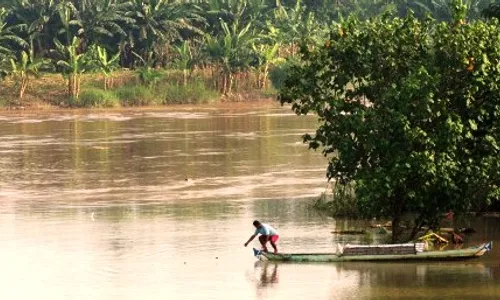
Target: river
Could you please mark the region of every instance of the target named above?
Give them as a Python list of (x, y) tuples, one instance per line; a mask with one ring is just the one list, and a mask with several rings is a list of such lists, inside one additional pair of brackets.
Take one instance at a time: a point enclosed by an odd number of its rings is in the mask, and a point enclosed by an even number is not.
[(258, 247), (256, 240), (246, 249), (243, 244), (253, 232), (252, 222), (255, 218), (272, 224), (280, 233), (279, 247), (283, 252), (306, 251), (317, 252), (334, 251), (337, 243), (377, 241), (377, 233), (358, 237), (333, 235), (332, 230), (360, 228), (367, 222), (327, 218), (309, 209), (310, 200), (328, 190), (325, 174), (326, 161), (319, 152), (310, 151), (301, 142), (301, 135), (314, 130), (317, 120), (312, 116), (297, 116), (288, 109), (276, 105), (229, 104), (221, 106), (179, 107), (145, 110), (72, 111), (0, 113), (0, 299), (328, 299), (500, 299), (500, 219), (482, 218), (469, 221), (478, 232), (466, 237), (467, 245), (493, 239), (493, 251), (480, 259), (458, 262), (303, 264), (279, 264), (258, 262), (252, 255), (252, 247)]

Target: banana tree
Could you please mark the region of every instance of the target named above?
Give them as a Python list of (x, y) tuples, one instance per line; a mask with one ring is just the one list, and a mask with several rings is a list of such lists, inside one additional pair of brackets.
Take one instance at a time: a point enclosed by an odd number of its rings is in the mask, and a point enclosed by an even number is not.
[(24, 38), (30, 43), (30, 47), (34, 49), (36, 56), (44, 56), (48, 50), (52, 47), (52, 37), (56, 35), (60, 27), (59, 24), (59, 19), (57, 15), (57, 7), (58, 3), (54, 0), (13, 0), (11, 8), (16, 20), (17, 24), (25, 24)]
[[(87, 45), (99, 44), (100, 45), (111, 45), (110, 40), (116, 41), (127, 36), (127, 31), (136, 21), (128, 15), (132, 5), (131, 1), (111, 0), (105, 0), (95, 1), (83, 0), (78, 2), (76, 6), (78, 10), (77, 14), (78, 24), (80, 28), (78, 31), (80, 37), (85, 39)], [(107, 48), (110, 49), (117, 50), (116, 46)]]
[(272, 35), (276, 41), (284, 45), (279, 49), (285, 55), (289, 55), (293, 56), (297, 54), (298, 46), (300, 44), (314, 44), (328, 35), (328, 27), (320, 25), (313, 12), (306, 12), (305, 7), (302, 5), (301, 0), (297, 0), (294, 7), (290, 9), (282, 6), (278, 7), (274, 12), (274, 17), (273, 24), (268, 24), (268, 35)]
[(231, 95), (234, 77), (236, 73), (248, 70), (253, 58), (252, 43), (258, 39), (250, 29), (252, 22), (240, 30), (234, 23), (230, 29), (226, 22), (221, 20), (221, 25), (224, 34), (216, 37), (206, 35), (205, 40), (205, 51), (210, 62), (219, 70), (220, 76), (220, 80), (217, 85), (223, 95)]
[(268, 78), (269, 72), (269, 68), (274, 65), (279, 63), (285, 60), (285, 59), (278, 56), (278, 52), (281, 44), (275, 43), (274, 45), (262, 44), (258, 45), (253, 43), (253, 50), (257, 53), (258, 57), (257, 78), (257, 87), (262, 89), (267, 87)]
[(8, 15), (8, 11), (3, 8), (0, 8), (0, 77), (3, 77), (8, 74), (9, 65), (9, 61), (14, 55), (13, 46), (26, 47), (28, 43), (16, 34), (16, 29), (20, 29), (23, 25), (16, 25), (12, 26), (8, 25), (6, 19)]
[(268, 17), (268, 15), (272, 10), (268, 0), (210, 0), (202, 3), (203, 11), (203, 16), (206, 18), (208, 27), (207, 31), (213, 35), (221, 34), (221, 29), (218, 25), (218, 21), (222, 20), (230, 26), (234, 24), (239, 27), (244, 26), (251, 22), (254, 24), (254, 28), (261, 29), (265, 24), (264, 20)]
[(8, 24), (7, 20), (6, 20), (10, 12), (3, 8), (0, 8), (0, 55), (4, 56), (8, 56), (12, 54), (12, 46), (24, 47), (28, 47), (28, 43), (17, 34), (21, 30), (26, 26), (24, 24), (10, 25)]
[(203, 34), (201, 30), (192, 24), (203, 21), (198, 12), (197, 6), (176, 1), (162, 0), (150, 0), (146, 2), (141, 0), (132, 0), (133, 7), (131, 8), (130, 17), (134, 18), (135, 22), (130, 37), (130, 43), (134, 48), (136, 53), (139, 53), (143, 59), (149, 59), (151, 56), (153, 60), (160, 61), (164, 60), (168, 54), (169, 44), (177, 40), (182, 40), (182, 34), (190, 33)]
[(22, 99), (27, 88), (31, 77), (40, 77), (39, 69), (48, 63), (40, 58), (35, 58), (32, 51), (29, 53), (22, 51), (18, 59), (10, 58), (10, 64), (9, 73), (12, 77), (16, 83), (18, 87), (18, 95), (19, 99)]
[(104, 90), (106, 90), (112, 86), (112, 80), (111, 76), (112, 72), (118, 68), (118, 61), (120, 56), (120, 52), (108, 58), (108, 54), (105, 48), (95, 45), (90, 52), (92, 55), (92, 61), (95, 66), (95, 69), (99, 70), (103, 76)]
[(86, 53), (79, 53), (78, 49), (79, 49), (80, 42), (78, 38), (74, 37), (71, 44), (67, 46), (65, 46), (59, 41), (55, 38), (54, 42), (61, 57), (61, 59), (57, 60), (56, 64), (61, 70), (62, 76), (68, 80), (68, 95), (75, 99), (79, 98), (80, 91), (81, 75), (90, 67), (88, 56)]
[(184, 41), (181, 46), (174, 46), (174, 50), (177, 55), (176, 63), (179, 68), (183, 70), (183, 85), (186, 86), (188, 82), (188, 78), (194, 67), (199, 60), (196, 54), (196, 50), (191, 47), (189, 41)]
[[(420, 0), (412, 3), (408, 3), (408, 7), (416, 12), (417, 16), (423, 19), (427, 14), (438, 20), (451, 21), (454, 17), (453, 7), (458, 4), (456, 1), (442, 0)], [(462, 19), (476, 19), (480, 17), (483, 10), (487, 8), (494, 0), (465, 0), (463, 1), (459, 1), (458, 5), (463, 5), (467, 8)]]
[(73, 34), (72, 30), (72, 26), (79, 25), (78, 21), (76, 18), (77, 10), (73, 3), (69, 1), (65, 0), (60, 2), (56, 6), (56, 10), (59, 16), (62, 28), (59, 29), (58, 34), (64, 34), (67, 45), (70, 45), (72, 42), (72, 38)]
[(160, 81), (163, 76), (161, 72), (153, 68), (152, 64), (152, 60), (151, 56), (153, 55), (152, 53), (148, 54), (151, 55), (145, 59), (140, 55), (134, 52), (133, 51), (133, 55), (140, 60), (141, 64), (136, 70), (139, 80), (142, 85), (146, 86), (151, 89), (154, 88), (158, 81)]

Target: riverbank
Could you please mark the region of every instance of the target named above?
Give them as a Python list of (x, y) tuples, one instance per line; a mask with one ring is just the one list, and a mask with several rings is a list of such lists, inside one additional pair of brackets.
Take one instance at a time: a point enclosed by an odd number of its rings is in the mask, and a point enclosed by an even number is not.
[(67, 81), (59, 74), (44, 74), (39, 78), (31, 79), (22, 99), (18, 97), (16, 82), (10, 79), (3, 81), (0, 91), (0, 110), (39, 110), (77, 108), (116, 108), (139, 107), (163, 107), (167, 105), (173, 105), (186, 104), (191, 105), (256, 101), (271, 101), (276, 98), (277, 91), (273, 88), (261, 89), (255, 88), (254, 83), (256, 79), (249, 74), (236, 79), (234, 92), (229, 95), (221, 95), (217, 88), (217, 82), (211, 74), (199, 71), (194, 73), (185, 81), (182, 72), (174, 70), (160, 71), (158, 79), (153, 83), (145, 84), (140, 81), (137, 72), (129, 70), (121, 70), (113, 73), (108, 80), (110, 87), (104, 90), (104, 79), (102, 75), (93, 73), (81, 75), (81, 94), (77, 99), (67, 95)]
[(55, 106), (48, 106), (15, 108), (13, 107), (0, 108), (0, 117), (5, 118), (10, 116), (15, 117), (21, 117), (52, 115), (59, 115), (82, 116), (91, 114), (96, 115), (115, 115), (124, 114), (151, 113), (169, 111), (182, 113), (220, 111), (221, 112), (236, 112), (252, 109), (256, 110), (282, 108), (281, 104), (277, 100), (270, 98), (265, 99), (257, 99), (249, 101), (233, 102), (220, 102), (196, 104), (175, 104), (167, 105), (145, 106), (116, 107), (110, 108), (66, 108)]

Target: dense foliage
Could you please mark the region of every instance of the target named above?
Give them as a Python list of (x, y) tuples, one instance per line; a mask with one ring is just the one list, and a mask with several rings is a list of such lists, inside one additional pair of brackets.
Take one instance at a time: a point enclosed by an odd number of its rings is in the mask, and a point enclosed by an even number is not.
[(320, 117), (321, 124), (314, 135), (306, 135), (304, 139), (313, 149), (322, 148), (323, 154), (329, 158), (328, 178), (353, 186), (360, 212), (366, 216), (391, 216), (393, 221), (393, 240), (399, 238), (402, 217), (412, 215), (412, 238), (423, 225), (438, 226), (441, 215), (450, 210), (459, 213), (482, 209), (500, 197), (500, 47), (500, 28), (498, 20), (466, 22), (466, 7), (458, 0), (453, 3), (452, 22), (439, 22), (432, 19), (420, 20), (411, 15), (404, 18), (394, 18), (387, 14), (369, 21), (361, 21), (352, 17), (333, 29), (330, 38), (322, 47), (302, 49), (302, 62), (293, 69), (281, 93), (281, 101), (292, 103), (296, 114), (316, 113)]
[(493, 3), (491, 4), (486, 8), (482, 11), (482, 15), (487, 18), (495, 18), (500, 19), (500, 2), (496, 3)]

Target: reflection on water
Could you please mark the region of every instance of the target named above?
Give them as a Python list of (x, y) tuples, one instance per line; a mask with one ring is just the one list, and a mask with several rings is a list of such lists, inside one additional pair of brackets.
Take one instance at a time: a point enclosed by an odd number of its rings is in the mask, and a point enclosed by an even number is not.
[(261, 269), (260, 274), (261, 272), (260, 278), (258, 282), (258, 287), (261, 288), (271, 287), (273, 285), (278, 283), (279, 282), (278, 271), (278, 263), (266, 262), (262, 262), (258, 261), (254, 264), (256, 269)]
[(279, 283), (278, 268), (278, 263), (267, 262), (263, 262), (257, 261), (254, 265), (254, 274), (251, 275), (253, 276), (249, 276), (249, 281), (254, 282), (255, 286), (256, 294), (257, 298), (261, 299), (265, 298), (269, 296), (268, 292), (269, 292), (276, 288)]
[(315, 117), (297, 117), (286, 108), (263, 108), (234, 107), (230, 109), (186, 109), (175, 111), (109, 112), (86, 114), (68, 113), (0, 116), (0, 266), (0, 294), (3, 299), (296, 299), (331, 299), (446, 298), (493, 299), (500, 294), (500, 239), (500, 221), (494, 218), (473, 220), (466, 226), (476, 228), (478, 232), (465, 238), (468, 245), (488, 240), (495, 240), (493, 252), (478, 260), (446, 263), (389, 263), (297, 264), (255, 262), (251, 249), (241, 246), (253, 231), (252, 220), (259, 219), (270, 223), (280, 231), (279, 248), (287, 252), (334, 252), (337, 243), (382, 243), (387, 237), (374, 231), (358, 236), (335, 235), (330, 231), (365, 228), (368, 222), (328, 218), (308, 209), (309, 199), (326, 190), (325, 159), (318, 153), (309, 151), (300, 142), (301, 136), (315, 127)]

